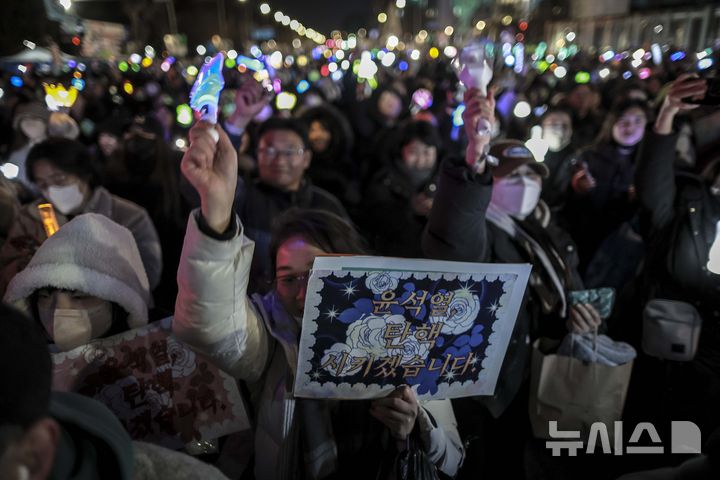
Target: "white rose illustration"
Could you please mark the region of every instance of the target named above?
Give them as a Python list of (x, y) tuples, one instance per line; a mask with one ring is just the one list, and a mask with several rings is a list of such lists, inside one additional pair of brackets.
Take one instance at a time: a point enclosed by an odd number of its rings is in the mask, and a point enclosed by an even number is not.
[(391, 315), (386, 317), (372, 316), (368, 316), (360, 319), (352, 323), (348, 328), (346, 336), (346, 342), (351, 348), (360, 349), (377, 358), (375, 359), (387, 356), (388, 351), (386, 347), (387, 340), (385, 338), (385, 334), (388, 324), (396, 324), (404, 326), (405, 320), (402, 315)]
[[(338, 359), (342, 352), (347, 352), (352, 358), (368, 358), (373, 357), (375, 360), (389, 356), (402, 355), (401, 364), (409, 363), (415, 356), (425, 359), (429, 353), (429, 344), (419, 342), (410, 330), (403, 340), (401, 340), (406, 324), (405, 318), (401, 315), (391, 315), (386, 317), (368, 316), (354, 322), (348, 327), (345, 344), (335, 344), (330, 350), (326, 351), (325, 355), (332, 351), (338, 351)], [(393, 331), (394, 335), (389, 335), (386, 339), (386, 334), (389, 325), (396, 325)], [(360, 367), (355, 367), (354, 371), (349, 371), (348, 374), (355, 374)], [(387, 348), (387, 345), (392, 345), (399, 348)], [(324, 357), (322, 363), (324, 364), (329, 357)]]
[(372, 290), (373, 294), (381, 294), (386, 291), (396, 289), (399, 283), (401, 272), (370, 272), (365, 282), (366, 287)]
[(124, 388), (140, 384), (135, 377), (129, 376), (119, 380), (112, 384), (107, 385), (96, 395), (96, 399), (107, 406), (118, 417), (124, 420), (130, 418), (134, 410), (125, 398)]
[(107, 349), (101, 346), (97, 346), (90, 344), (91, 345), (86, 345), (83, 351), (83, 355), (84, 359), (87, 364), (98, 363), (105, 363), (109, 358), (114, 357), (114, 351), (111, 349)]
[(145, 392), (145, 400), (151, 411), (151, 414), (153, 417), (159, 415), (161, 411), (172, 407), (172, 401), (170, 392), (165, 391), (161, 393), (151, 389)]
[(196, 354), (186, 346), (170, 337), (167, 340), (167, 351), (171, 361), (173, 374), (172, 374), (173, 378), (185, 377), (191, 375), (196, 369)]
[[(366, 364), (355, 360), (366, 358), (368, 355), (364, 351), (352, 348), (346, 344), (342, 343), (336, 343), (330, 349), (326, 350), (320, 364), (326, 366), (323, 368), (334, 376), (339, 377), (353, 375), (359, 371)], [(347, 353), (347, 357), (345, 357), (345, 361), (340, 370), (338, 371), (344, 353)]]
[(428, 343), (421, 343), (411, 334), (397, 346), (402, 346), (402, 349), (390, 349), (389, 353), (394, 356), (399, 354), (402, 355), (401, 365), (407, 364), (416, 356), (423, 360), (426, 359), (430, 351), (430, 347)]
[(433, 323), (444, 322), (441, 333), (446, 334), (458, 335), (468, 330), (472, 327), (477, 316), (480, 310), (480, 302), (478, 296), (465, 289), (455, 290), (452, 300), (448, 306), (446, 315), (440, 316), (430, 316), (430, 322)]

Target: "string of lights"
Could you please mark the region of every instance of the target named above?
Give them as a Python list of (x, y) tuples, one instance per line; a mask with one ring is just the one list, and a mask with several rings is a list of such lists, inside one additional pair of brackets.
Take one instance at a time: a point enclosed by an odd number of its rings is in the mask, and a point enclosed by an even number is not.
[(312, 28), (307, 27), (297, 20), (292, 18), (288, 15), (279, 10), (273, 11), (272, 7), (267, 3), (263, 3), (259, 6), (260, 12), (264, 15), (268, 15), (272, 14), (275, 21), (280, 24), (291, 29), (300, 36), (308, 38), (318, 44), (322, 44), (326, 42), (326, 36)]

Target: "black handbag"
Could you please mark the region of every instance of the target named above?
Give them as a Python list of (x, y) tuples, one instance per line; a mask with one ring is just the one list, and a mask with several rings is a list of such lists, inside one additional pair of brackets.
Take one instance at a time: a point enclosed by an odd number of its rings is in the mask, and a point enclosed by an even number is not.
[(397, 452), (390, 466), (386, 464), (380, 471), (376, 480), (440, 480), (440, 476), (437, 468), (427, 455), (420, 444), (420, 440), (411, 434), (406, 441), (406, 447), (404, 450)]

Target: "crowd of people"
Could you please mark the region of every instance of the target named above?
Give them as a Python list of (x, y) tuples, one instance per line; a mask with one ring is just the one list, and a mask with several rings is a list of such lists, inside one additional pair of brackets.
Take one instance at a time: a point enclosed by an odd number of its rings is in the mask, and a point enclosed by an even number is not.
[[(692, 63), (663, 61), (648, 76), (625, 75), (625, 58), (605, 64), (581, 54), (568, 61), (568, 76), (529, 67), (520, 73), (500, 63), (487, 94), (461, 86), (448, 59), (426, 58), (409, 69), (380, 68), (374, 86), (351, 69), (337, 76), (314, 72), (329, 56), (319, 55), (305, 67), (289, 64), (265, 84), (236, 68), (227, 68), (218, 124), (176, 120), (194, 79), (177, 59), (156, 60), (153, 67), (119, 70), (116, 64), (90, 59), (83, 66), (83, 86), (74, 105), (50, 112), (41, 84), (71, 80), (76, 66), (24, 70), (23, 82), (9, 82), (18, 72), (4, 74), (0, 112), (0, 293), (5, 303), (0, 320), (0, 479), (152, 478), (407, 478), (394, 471), (393, 456), (415, 438), (440, 478), (604, 479), (653, 468), (665, 469), (628, 478), (674, 478), (679, 470), (694, 478), (720, 478), (720, 215), (720, 120), (718, 108), (696, 104), (708, 94), (708, 82), (692, 71)], [(308, 277), (316, 255), (357, 254), (486, 263), (530, 263), (533, 269), (493, 396), (419, 402), (409, 386), (372, 401), (326, 401), (292, 397)], [(218, 452), (198, 458), (131, 439), (109, 410), (79, 395), (52, 393), (50, 352), (64, 352), (171, 316), (174, 335), (237, 380), (249, 406), (253, 440), (240, 444), (219, 438)], [(629, 423), (691, 420), (702, 430), (705, 446), (690, 468), (686, 456), (556, 458), (532, 432), (528, 416), (530, 360), (534, 340), (599, 331), (638, 350), (622, 419)], [(650, 354), (661, 332), (646, 327), (649, 309), (680, 325), (701, 324), (695, 348), (681, 360)], [(592, 304), (570, 302), (571, 291), (612, 286), (618, 299), (611, 315), (604, 320)], [(240, 470), (224, 469), (218, 455), (253, 459)], [(288, 108), (276, 100), (277, 87), (297, 92), (297, 104)], [(51, 203), (59, 230), (49, 233), (40, 206)], [(546, 152), (538, 153), (526, 141), (537, 127)], [(492, 134), (478, 133), (481, 120), (491, 123)], [(593, 70), (590, 81), (573, 73)], [(517, 114), (522, 103), (531, 113)]]

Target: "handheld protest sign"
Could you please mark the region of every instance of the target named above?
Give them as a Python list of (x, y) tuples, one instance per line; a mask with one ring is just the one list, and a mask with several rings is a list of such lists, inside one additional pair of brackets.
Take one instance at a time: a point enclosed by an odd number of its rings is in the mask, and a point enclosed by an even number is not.
[(530, 266), (525, 264), (483, 264), (358, 256), (326, 256), (316, 258), (307, 288), (294, 392), (295, 397), (349, 399), (381, 398), (401, 385), (409, 385), (420, 400), (453, 398), (493, 394), (529, 277)]
[[(190, 106), (199, 116), (200, 120), (213, 124), (217, 123), (219, 100), (220, 102), (220, 94), (224, 86), (224, 79), (222, 73), (224, 62), (224, 57), (222, 53), (218, 53), (212, 60), (203, 66), (190, 92)], [(210, 130), (214, 135), (216, 142), (219, 138), (217, 132)]]

